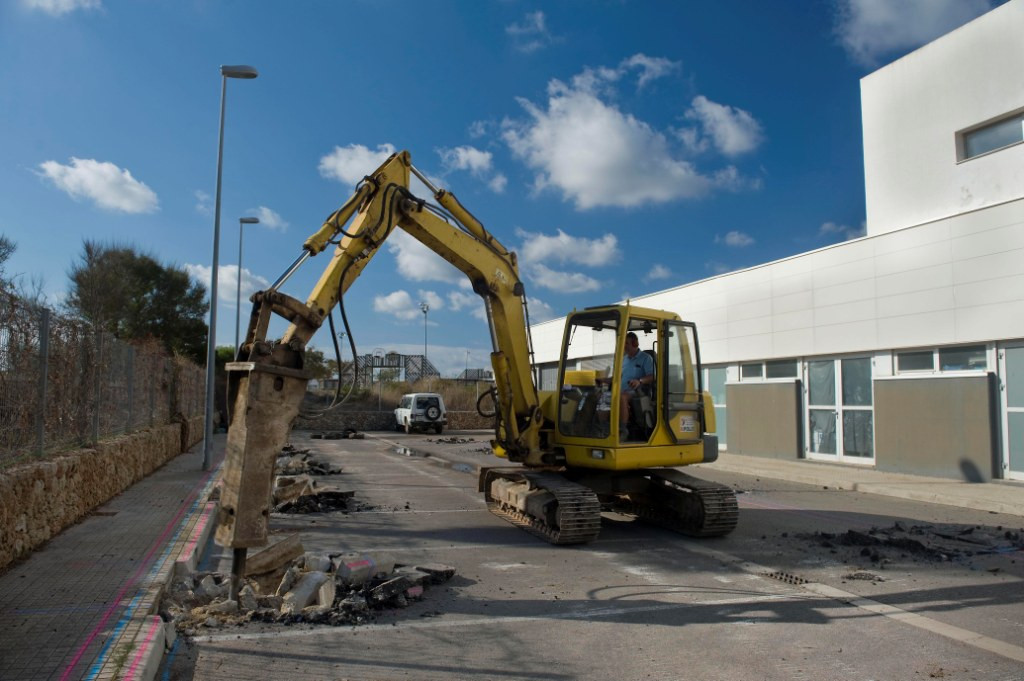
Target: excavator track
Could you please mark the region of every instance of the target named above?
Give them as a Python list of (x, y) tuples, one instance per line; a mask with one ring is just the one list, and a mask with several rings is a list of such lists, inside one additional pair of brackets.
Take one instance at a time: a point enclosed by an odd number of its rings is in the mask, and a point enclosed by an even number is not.
[[(597, 495), (588, 488), (570, 481), (555, 473), (524, 471), (518, 469), (513, 472), (502, 472), (492, 469), (486, 482), (485, 498), (490, 511), (514, 525), (552, 544), (560, 545), (586, 543), (596, 539), (600, 530), (600, 505)], [(544, 490), (553, 494), (557, 502), (558, 525), (554, 526), (501, 500), (493, 498), (490, 493), (490, 483), (499, 478), (529, 482), (532, 489)]]
[(628, 494), (620, 498), (612, 505), (615, 511), (635, 516), (645, 521), (689, 536), (700, 537), (724, 536), (734, 529), (738, 521), (738, 506), (735, 494), (728, 486), (699, 479), (676, 470), (668, 469), (646, 471), (651, 484), (647, 492), (640, 499)]

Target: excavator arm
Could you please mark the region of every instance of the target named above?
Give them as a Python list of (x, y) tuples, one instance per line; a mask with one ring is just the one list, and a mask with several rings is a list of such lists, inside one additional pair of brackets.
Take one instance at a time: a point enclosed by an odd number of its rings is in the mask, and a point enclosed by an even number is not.
[[(514, 253), (507, 250), (447, 191), (435, 188), (412, 165), (408, 151), (394, 154), (360, 184), (351, 198), (325, 221), (322, 227), (305, 241), (302, 254), (276, 283), (252, 298), (254, 304), (246, 336), (236, 362), (227, 365), (232, 419), (229, 428), (217, 538), (218, 544), (238, 550), (266, 544), (274, 461), (287, 438), (304, 396), (308, 377), (302, 365), (306, 346), (337, 303), (395, 229), (399, 227), (466, 274), (486, 308), (493, 349), (491, 359), (495, 378), (498, 425), (494, 446), (503, 450), (510, 460), (536, 466), (543, 464), (543, 419), (532, 374), (524, 289)], [(334, 244), (338, 246), (306, 303), (282, 294), (277, 288), (306, 260)], [(267, 341), (267, 329), (274, 313), (292, 322), (279, 341)], [(439, 208), (413, 195), (409, 188), (413, 172), (433, 193)]]

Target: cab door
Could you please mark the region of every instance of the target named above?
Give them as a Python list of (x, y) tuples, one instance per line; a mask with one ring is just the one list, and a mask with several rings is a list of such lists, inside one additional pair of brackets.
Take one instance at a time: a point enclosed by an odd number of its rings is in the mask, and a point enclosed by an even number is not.
[(659, 368), (662, 397), (662, 413), (664, 421), (677, 444), (695, 444), (702, 441), (702, 434), (705, 430), (703, 396), (696, 326), (691, 322), (665, 321), (661, 364)]

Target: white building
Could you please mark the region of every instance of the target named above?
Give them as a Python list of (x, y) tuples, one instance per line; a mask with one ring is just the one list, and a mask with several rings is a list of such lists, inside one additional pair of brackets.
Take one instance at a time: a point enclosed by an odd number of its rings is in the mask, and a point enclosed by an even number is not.
[[(1024, 0), (1012, 1), (861, 79), (866, 186), (867, 235), (857, 239), (634, 299), (636, 305), (672, 310), (698, 325), (705, 383), (715, 398), (720, 441), (733, 453), (869, 464), (879, 469), (980, 480), (1024, 477), (1024, 69)], [(533, 326), (532, 333), (546, 388), (555, 388), (550, 362), (557, 362), (564, 318)]]

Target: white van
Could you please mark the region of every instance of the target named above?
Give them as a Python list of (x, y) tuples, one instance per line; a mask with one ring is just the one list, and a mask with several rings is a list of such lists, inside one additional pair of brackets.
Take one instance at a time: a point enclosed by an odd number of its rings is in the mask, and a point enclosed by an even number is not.
[(403, 396), (398, 407), (394, 411), (396, 423), (396, 430), (403, 430), (408, 433), (415, 429), (427, 430), (432, 428), (436, 434), (441, 434), (447, 422), (445, 405), (442, 396), (436, 393), (411, 393)]

